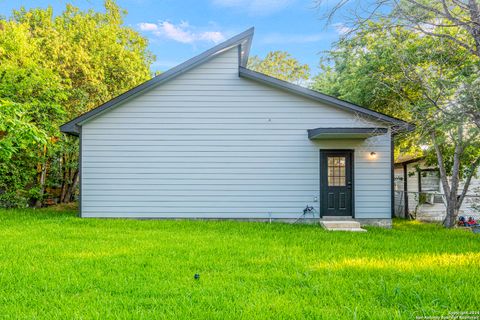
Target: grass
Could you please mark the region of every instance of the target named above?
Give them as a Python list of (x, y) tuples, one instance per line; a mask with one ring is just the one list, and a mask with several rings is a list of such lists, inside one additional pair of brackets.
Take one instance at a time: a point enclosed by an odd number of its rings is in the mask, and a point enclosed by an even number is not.
[[(460, 230), (445, 230), (436, 225), (397, 221), (393, 230), (370, 228), (368, 233), (328, 233), (317, 226), (215, 221), (111, 220), (76, 218), (74, 212), (46, 210), (0, 210), (0, 319), (88, 319), (93, 318), (164, 319), (226, 319), (230, 318), (261, 319), (313, 318), (318, 319), (412, 319), (416, 317), (448, 315), (452, 311), (480, 311), (480, 236)], [(194, 280), (194, 273), (200, 273), (200, 280)]]

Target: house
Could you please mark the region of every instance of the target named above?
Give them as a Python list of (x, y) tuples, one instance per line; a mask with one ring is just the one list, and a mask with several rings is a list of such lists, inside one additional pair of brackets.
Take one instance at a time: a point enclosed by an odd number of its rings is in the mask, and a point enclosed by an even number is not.
[[(443, 196), (443, 189), (438, 168), (427, 164), (423, 156), (410, 157), (406, 156), (396, 159), (394, 167), (394, 176), (395, 216), (402, 217), (413, 217), (418, 220), (436, 222), (443, 221), (446, 215), (446, 209), (445, 200)], [(480, 199), (479, 195), (480, 191), (480, 180), (477, 173), (477, 177), (473, 177), (469, 187), (469, 191), (462, 204), (460, 211), (460, 215), (480, 218)], [(459, 186), (463, 189), (463, 183)]]
[(253, 35), (253, 27), (63, 125), (62, 132), (80, 137), (80, 216), (85, 217), (175, 218), (201, 218), (293, 221), (306, 212), (309, 219), (330, 216), (350, 217), (364, 223), (390, 226), (393, 207), (393, 169), (392, 164), (393, 132), (410, 129), (409, 123), (332, 97), (249, 70), (246, 66)]

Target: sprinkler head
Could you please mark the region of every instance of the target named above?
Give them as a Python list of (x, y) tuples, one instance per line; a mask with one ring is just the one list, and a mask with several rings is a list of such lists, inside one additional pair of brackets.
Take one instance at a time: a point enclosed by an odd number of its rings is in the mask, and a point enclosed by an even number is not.
[(196, 280), (199, 280), (200, 276), (197, 272), (194, 276), (195, 281)]

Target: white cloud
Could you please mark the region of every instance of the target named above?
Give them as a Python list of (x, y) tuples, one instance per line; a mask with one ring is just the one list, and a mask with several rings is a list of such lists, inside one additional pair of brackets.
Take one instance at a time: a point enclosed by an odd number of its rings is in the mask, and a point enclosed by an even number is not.
[(213, 4), (219, 6), (230, 8), (237, 8), (246, 11), (251, 14), (256, 15), (267, 15), (284, 9), (295, 2), (297, 0), (212, 0)]
[(159, 25), (159, 30), (155, 33), (158, 35), (163, 35), (168, 38), (182, 43), (191, 43), (195, 41), (195, 36), (192, 31), (188, 31), (188, 24), (184, 22), (180, 23), (178, 26), (168, 22), (164, 22)]
[(216, 31), (207, 31), (209, 32), (204, 32), (200, 34), (200, 38), (198, 39), (202, 40), (211, 41), (215, 43), (218, 43), (224, 40), (225, 40), (225, 36), (220, 32)]
[(202, 41), (218, 43), (226, 39), (223, 33), (219, 31), (204, 31), (196, 27), (190, 26), (188, 22), (183, 22), (176, 24), (166, 21), (155, 24), (151, 23), (141, 23), (137, 25), (142, 31), (151, 32), (157, 36), (173, 40), (182, 43), (192, 43)]
[(353, 30), (351, 28), (346, 26), (345, 24), (341, 23), (334, 23), (333, 26), (339, 35), (344, 35), (348, 33)]
[(141, 23), (140, 22), (139, 27), (142, 31), (154, 31), (158, 30), (158, 26), (156, 24), (148, 23)]

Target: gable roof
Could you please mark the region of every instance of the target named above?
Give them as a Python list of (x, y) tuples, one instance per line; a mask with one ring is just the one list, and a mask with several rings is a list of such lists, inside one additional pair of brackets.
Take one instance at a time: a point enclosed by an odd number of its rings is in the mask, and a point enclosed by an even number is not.
[(287, 82), (247, 69), (246, 67), (254, 31), (253, 27), (245, 31), (208, 50), (153, 78), (95, 108), (83, 114), (64, 124), (60, 128), (61, 132), (79, 136), (80, 128), (82, 123), (122, 103), (123, 101), (155, 86), (163, 83), (191, 69), (215, 56), (228, 50), (234, 47), (238, 47), (240, 52), (239, 61), (239, 76), (269, 85), (285, 91), (300, 95), (313, 100), (349, 111), (361, 114), (371, 119), (388, 123), (396, 127), (400, 131), (407, 131), (412, 130), (414, 126), (404, 121), (333, 97)]
[(112, 107), (116, 106), (125, 100), (143, 91), (165, 82), (187, 71), (217, 55), (238, 45), (240, 52), (239, 65), (245, 67), (247, 62), (254, 32), (253, 27), (200, 54), (163, 73), (162, 73), (103, 104), (83, 114), (64, 124), (60, 128), (61, 132), (68, 133), (74, 135), (79, 135), (79, 124), (103, 112)]

